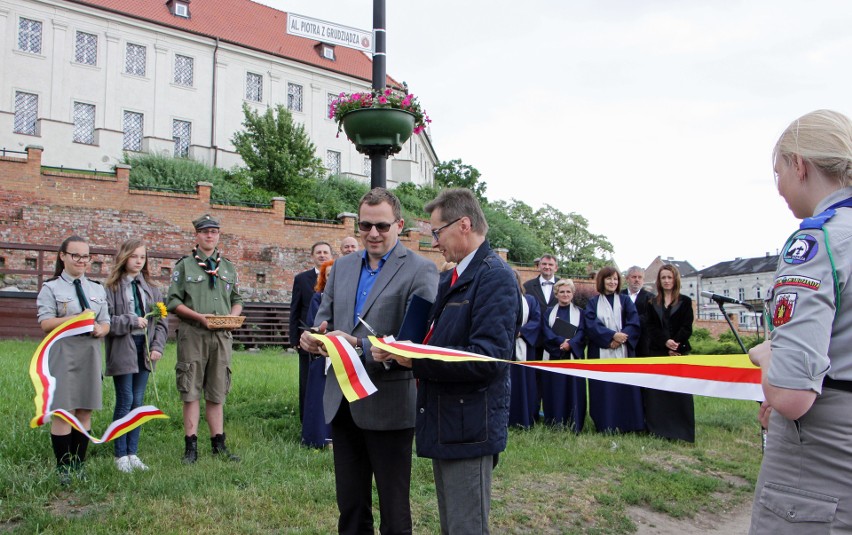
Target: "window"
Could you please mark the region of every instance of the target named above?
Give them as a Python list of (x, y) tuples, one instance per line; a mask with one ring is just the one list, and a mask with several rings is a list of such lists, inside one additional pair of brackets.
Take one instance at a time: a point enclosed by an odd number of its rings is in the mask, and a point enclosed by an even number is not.
[(329, 119), (333, 119), (333, 102), (338, 98), (336, 94), (331, 93), (327, 93), (327, 105), (328, 107), (327, 112), (328, 110), (327, 116)]
[(364, 158), (363, 169), (363, 174), (368, 177), (372, 177), (372, 163), (371, 158), (367, 157)]
[(322, 45), (322, 54), (323, 58), (333, 61), (334, 61), (335, 57), (334, 47), (327, 45)]
[(14, 132), (23, 134), (36, 135), (38, 108), (38, 95), (22, 92), (15, 92), (15, 99)]
[(341, 153), (337, 151), (329, 150), (328, 149), (326, 159), (326, 167), (328, 170), (330, 175), (339, 175), (341, 168)]
[(756, 294), (756, 299), (761, 299), (761, 288), (762, 287), (758, 286), (755, 288)]
[(38, 54), (42, 53), (41, 51), (42, 22), (24, 18), (20, 18), (19, 23), (18, 49), (22, 51)]
[(89, 65), (97, 65), (97, 43), (98, 39), (96, 35), (79, 31), (76, 32), (75, 61), (78, 63)]
[(190, 143), (191, 131), (191, 123), (187, 121), (173, 120), (174, 157), (187, 157)]
[(181, 17), (188, 18), (189, 17), (188, 6), (182, 3), (175, 3), (174, 10), (174, 14)]
[(125, 111), (123, 119), (123, 129), (124, 133), (123, 146), (124, 150), (142, 152), (143, 130), (144, 118), (142, 113)]
[(743, 288), (738, 288), (738, 298), (740, 301), (744, 301), (745, 299), (745, 289)]
[(174, 83), (185, 86), (193, 87), (193, 58), (175, 54), (175, 64)]
[(263, 97), (263, 76), (255, 73), (247, 73), (246, 82), (246, 100), (257, 102), (261, 102)]
[(723, 295), (727, 297), (731, 296), (730, 295), (730, 293), (729, 289), (725, 288), (723, 291)]
[(140, 76), (145, 76), (146, 72), (146, 48), (145, 46), (127, 43), (126, 48), (125, 73)]
[(73, 141), (79, 143), (90, 144), (94, 144), (95, 109), (94, 105), (76, 102), (74, 102), (73, 121), (74, 126), (73, 133)]
[(288, 110), (293, 111), (302, 112), (303, 108), (303, 86), (296, 84), (288, 83)]

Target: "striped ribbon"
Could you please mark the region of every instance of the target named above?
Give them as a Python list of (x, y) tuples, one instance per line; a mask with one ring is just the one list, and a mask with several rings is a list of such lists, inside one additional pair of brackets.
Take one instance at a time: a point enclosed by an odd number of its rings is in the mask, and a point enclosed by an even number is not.
[(677, 357), (654, 357), (611, 359), (563, 360), (511, 362), (478, 354), (426, 345), (370, 337), (371, 344), (381, 349), (408, 358), (428, 358), (447, 362), (462, 361), (497, 361), (561, 374), (668, 391), (731, 399), (763, 401), (760, 368), (753, 365), (745, 354), (733, 355), (697, 355)]
[(344, 396), (350, 403), (357, 400), (362, 399), (377, 391), (377, 387), (371, 381), (363, 364), (354, 348), (341, 336), (329, 336), (313, 333), (309, 333), (322, 343), (331, 360), (333, 370)]
[(49, 360), (50, 351), (56, 342), (65, 338), (94, 331), (95, 313), (88, 311), (71, 318), (56, 328), (44, 338), (37, 348), (31, 360), (29, 371), (35, 390), (35, 415), (29, 424), (32, 429), (48, 422), (52, 414), (58, 416), (95, 443), (101, 443), (110, 441), (153, 419), (169, 417), (154, 406), (137, 407), (124, 417), (111, 423), (101, 439), (91, 436), (75, 416), (63, 409), (51, 410), (56, 387), (56, 378), (50, 373)]

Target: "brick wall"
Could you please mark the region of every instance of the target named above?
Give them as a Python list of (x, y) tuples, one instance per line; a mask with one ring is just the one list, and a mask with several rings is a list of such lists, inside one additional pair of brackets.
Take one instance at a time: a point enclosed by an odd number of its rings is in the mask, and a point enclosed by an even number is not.
[[(308, 222), (289, 220), (285, 217), (286, 199), (277, 198), (270, 209), (210, 205), (211, 185), (200, 181), (195, 194), (184, 194), (130, 190), (129, 185), (129, 167), (118, 165), (114, 176), (101, 176), (41, 169), (42, 147), (28, 146), (26, 157), (0, 157), (0, 242), (37, 244), (58, 246), (65, 237), (73, 233), (85, 237), (93, 248), (113, 249), (131, 236), (141, 237), (152, 251), (184, 255), (190, 252), (194, 242), (194, 230), (190, 221), (206, 212), (222, 220), (221, 250), (225, 256), (236, 263), (246, 299), (251, 301), (289, 302), (294, 275), (310, 267), (310, 246), (317, 241), (328, 241), (336, 251), (343, 237), (356, 235), (355, 217), (343, 215), (338, 224)], [(413, 230), (401, 238), (402, 243), (441, 266), (444, 258), (429, 247), (420, 248), (421, 232)], [(20, 251), (0, 251), (7, 267), (25, 265), (28, 253)], [(151, 261), (152, 275), (169, 272), (175, 260), (164, 258)], [(4, 285), (20, 283), (24, 290), (36, 290), (32, 277), (7, 277)], [(538, 274), (531, 268), (518, 268), (524, 281)], [(103, 254), (101, 271), (104, 275), (109, 272), (111, 257)]]

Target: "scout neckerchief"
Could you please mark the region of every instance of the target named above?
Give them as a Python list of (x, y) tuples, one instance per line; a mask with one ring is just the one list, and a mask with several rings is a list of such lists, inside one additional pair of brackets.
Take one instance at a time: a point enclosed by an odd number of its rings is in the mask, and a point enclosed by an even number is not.
[(221, 253), (217, 250), (215, 251), (216, 255), (215, 261), (209, 257), (208, 257), (206, 262), (199, 257), (198, 252), (198, 246), (196, 245), (193, 250), (193, 255), (199, 265), (209, 276), (209, 285), (210, 289), (214, 288), (216, 283), (215, 279), (220, 276), (218, 273), (221, 260)]

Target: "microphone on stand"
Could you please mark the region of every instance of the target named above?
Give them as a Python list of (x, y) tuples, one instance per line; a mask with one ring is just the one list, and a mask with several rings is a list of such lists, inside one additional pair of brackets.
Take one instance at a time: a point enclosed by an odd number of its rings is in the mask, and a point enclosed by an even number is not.
[(754, 309), (752, 305), (746, 302), (726, 296), (721, 295), (713, 293), (709, 291), (702, 291), (701, 295), (710, 299), (714, 301), (719, 304), (726, 303), (731, 304), (735, 304), (743, 306), (750, 309)]

